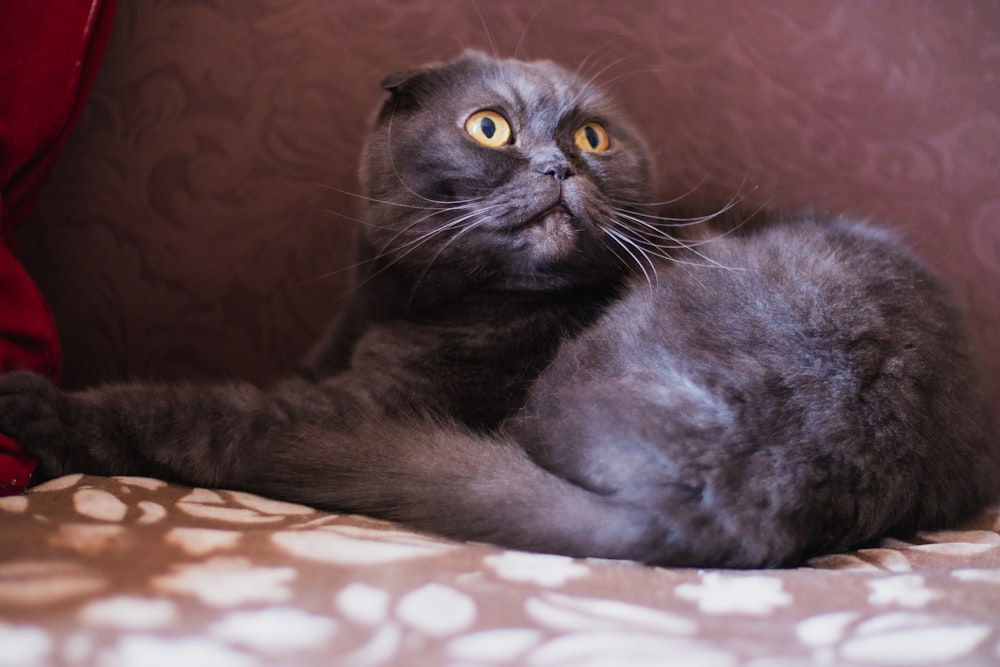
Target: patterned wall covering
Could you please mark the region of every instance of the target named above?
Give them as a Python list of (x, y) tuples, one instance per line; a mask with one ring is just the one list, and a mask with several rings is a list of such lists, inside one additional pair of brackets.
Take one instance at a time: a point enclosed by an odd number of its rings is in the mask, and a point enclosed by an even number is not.
[(1000, 11), (998, 2), (683, 2), (402, 0), (134, 0), (122, 4), (105, 65), (86, 113), (23, 240), (26, 263), (48, 295), (63, 333), (68, 387), (125, 377), (245, 377), (263, 381), (293, 367), (302, 350), (342, 302), (349, 265), (355, 200), (339, 191), (357, 191), (355, 170), (368, 117), (382, 95), (377, 83), (384, 74), (422, 61), (446, 58), (469, 46), (532, 58), (550, 57), (593, 76), (615, 94), (645, 127), (659, 160), (663, 198), (691, 190), (701, 199), (727, 198), (738, 190), (754, 201), (871, 216), (903, 231), (970, 305), (976, 341), (993, 396), (1000, 401)]

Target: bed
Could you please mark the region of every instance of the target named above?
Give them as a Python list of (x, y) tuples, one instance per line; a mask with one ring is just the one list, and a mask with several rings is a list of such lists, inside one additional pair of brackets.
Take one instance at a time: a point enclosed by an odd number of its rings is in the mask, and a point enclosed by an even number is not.
[(0, 665), (210, 665), (217, 667), (268, 665), (491, 665), (586, 666), (855, 664), (860, 665), (986, 665), (1000, 661), (1000, 507), (994, 507), (955, 529), (888, 541), (850, 553), (825, 556), (796, 569), (767, 571), (681, 570), (504, 550), (487, 545), (452, 542), (363, 517), (325, 513), (240, 492), (175, 486), (156, 479), (71, 475), (40, 485), (26, 495), (0, 499), (0, 520), (4, 536), (0, 570)]

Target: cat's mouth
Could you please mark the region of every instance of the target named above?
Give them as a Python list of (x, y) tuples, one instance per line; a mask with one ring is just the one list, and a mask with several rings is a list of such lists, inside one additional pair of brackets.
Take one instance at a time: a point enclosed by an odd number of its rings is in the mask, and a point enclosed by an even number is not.
[(577, 231), (572, 213), (560, 202), (531, 217), (514, 231), (528, 248), (533, 261), (551, 261), (563, 258), (570, 253), (576, 244)]
[(546, 209), (530, 218), (525, 222), (517, 226), (516, 231), (521, 231), (535, 227), (540, 227), (544, 233), (549, 233), (553, 232), (558, 228), (570, 226), (574, 216), (570, 212), (564, 204), (560, 203)]

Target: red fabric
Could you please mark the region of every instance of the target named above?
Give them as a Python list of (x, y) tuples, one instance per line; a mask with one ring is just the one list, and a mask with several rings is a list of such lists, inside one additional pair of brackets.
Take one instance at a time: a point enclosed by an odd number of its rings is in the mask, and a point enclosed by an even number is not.
[[(60, 353), (54, 321), (39, 291), (17, 261), (15, 232), (34, 212), (42, 186), (59, 151), (77, 121), (96, 74), (97, 65), (104, 52), (117, 0), (48, 0), (44, 2), (0, 2), (0, 373), (15, 369), (31, 369), (56, 379), (60, 366)], [(36, 463), (21, 452), (19, 444), (0, 434), (0, 496), (21, 492), (25, 487)]]

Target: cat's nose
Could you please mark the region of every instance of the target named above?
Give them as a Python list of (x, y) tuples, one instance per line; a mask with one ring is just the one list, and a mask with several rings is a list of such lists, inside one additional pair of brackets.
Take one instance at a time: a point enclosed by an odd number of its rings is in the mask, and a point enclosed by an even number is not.
[(534, 169), (539, 173), (551, 176), (559, 181), (565, 180), (574, 174), (572, 167), (567, 158), (560, 153), (553, 152), (540, 157), (534, 161)]
[(548, 166), (542, 173), (549, 175), (560, 181), (565, 180), (574, 173), (573, 172), (569, 164), (564, 162), (565, 163), (556, 163)]

